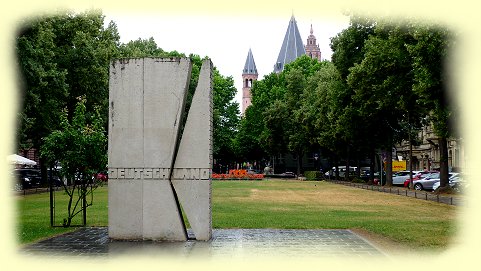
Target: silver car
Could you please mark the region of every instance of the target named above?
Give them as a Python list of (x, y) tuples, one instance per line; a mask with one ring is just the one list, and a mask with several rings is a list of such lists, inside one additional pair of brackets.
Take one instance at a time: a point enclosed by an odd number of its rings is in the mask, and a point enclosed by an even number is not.
[[(409, 177), (410, 171), (400, 171), (393, 174), (392, 183), (394, 185), (404, 185), (404, 183)], [(414, 176), (422, 171), (413, 171), (413, 176)]]
[[(440, 181), (440, 174), (441, 173), (437, 172), (436, 173), (432, 173), (426, 176), (422, 179), (414, 181), (413, 184), (415, 189), (418, 190), (434, 190), (434, 187), (435, 183)], [(448, 178), (454, 177), (460, 174), (452, 172), (448, 174)]]
[[(462, 188), (464, 188), (466, 185), (464, 178), (461, 174), (452, 174), (454, 175), (449, 178), (449, 186), (458, 192), (461, 192)], [(436, 190), (440, 185), (440, 181), (437, 181), (433, 186), (433, 190)]]

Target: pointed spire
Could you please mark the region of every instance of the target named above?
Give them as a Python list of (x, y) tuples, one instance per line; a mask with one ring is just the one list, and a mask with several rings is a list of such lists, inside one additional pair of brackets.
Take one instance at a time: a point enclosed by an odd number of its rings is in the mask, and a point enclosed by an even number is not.
[(281, 72), (285, 65), (293, 61), (297, 58), (304, 54), (305, 54), (305, 49), (300, 35), (294, 15), (292, 15), (279, 53), (278, 58), (274, 67), (274, 72)]
[(258, 75), (255, 63), (251, 49), (249, 47), (249, 49), (245, 64), (243, 71), (243, 74), (253, 74)]
[(310, 34), (307, 39), (307, 43), (305, 47), (305, 51), (308, 56), (314, 59), (318, 59), (320, 62), (321, 58), (321, 54), (319, 46), (316, 42), (316, 38), (313, 34), (313, 28), (311, 23), (311, 25)]

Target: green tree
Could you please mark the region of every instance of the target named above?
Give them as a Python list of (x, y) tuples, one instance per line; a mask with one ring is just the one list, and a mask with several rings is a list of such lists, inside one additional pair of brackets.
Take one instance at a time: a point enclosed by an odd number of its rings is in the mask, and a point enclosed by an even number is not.
[[(292, 153), (297, 159), (297, 174), (302, 174), (302, 157), (312, 144), (312, 140), (309, 137), (309, 125), (305, 123), (303, 114), (299, 109), (301, 106), (301, 97), (306, 90), (308, 78), (318, 71), (323, 64), (304, 55), (289, 63), (277, 78), (279, 80), (274, 84), (270, 83), (271, 86), (270, 91), (275, 93), (271, 97), (279, 97), (275, 99), (270, 98), (272, 102), (263, 102), (268, 105), (263, 114), (265, 127), (264, 134), (269, 146), (270, 153), (275, 154), (286, 152)], [(258, 90), (257, 88), (254, 92), (254, 105), (258, 100), (255, 96)]]
[(121, 44), (118, 49), (119, 51), (119, 56), (123, 58), (129, 58), (156, 57), (167, 57), (172, 56), (167, 52), (158, 47), (153, 37), (148, 38), (150, 39), (142, 39), (140, 38), (134, 41), (130, 41), (124, 44)]
[[(42, 139), (58, 128), (62, 108), (67, 107), (69, 118), (73, 115), (76, 102), (75, 97), (85, 96), (87, 100), (87, 112), (93, 112), (94, 106), (100, 106), (101, 114), (106, 116), (108, 111), (108, 93), (109, 61), (116, 54), (119, 38), (115, 24), (111, 22), (108, 26), (104, 28), (104, 16), (98, 11), (90, 11), (84, 13), (76, 14), (72, 12), (65, 12), (54, 15), (40, 17), (23, 22), (20, 27), (16, 39), (16, 50), (23, 94), (23, 107), (19, 114), (18, 147), (25, 150), (31, 148), (40, 149), (43, 143)], [(43, 178), (46, 179), (46, 168), (42, 156), (40, 162)], [(104, 125), (108, 124), (105, 119)]]
[[(346, 144), (344, 139), (338, 126), (343, 126), (338, 123), (338, 117), (344, 109), (341, 107), (342, 95), (346, 92), (347, 88), (338, 71), (334, 65), (330, 62), (325, 62), (318, 72), (309, 78), (306, 89), (303, 94), (302, 99), (302, 103), (298, 114), (304, 118), (300, 120), (306, 127), (306, 131), (310, 132), (310, 139), (318, 144), (323, 151), (324, 155), (327, 155), (337, 168), (338, 164), (339, 158), (343, 153), (340, 149)], [(338, 172), (340, 171), (336, 170), (336, 177), (339, 178)]]
[(258, 106), (252, 105), (246, 109), (243, 116), (240, 120), (234, 143), (236, 157), (242, 160), (247, 161), (251, 160), (258, 161), (265, 159), (268, 155), (260, 135), (262, 135), (264, 128), (264, 122), (262, 116), (262, 110)]
[(351, 68), (347, 80), (350, 87), (355, 91), (354, 100), (359, 108), (360, 116), (369, 122), (366, 126), (378, 140), (370, 143), (385, 150), (387, 154), (386, 162), (387, 184), (392, 186), (391, 163), (391, 149), (394, 143), (404, 140), (413, 140), (413, 131), (421, 127), (423, 118), (426, 114), (425, 108), (418, 103), (418, 96), (412, 89), (413, 84), (412, 61), (407, 46), (416, 42), (410, 33), (410, 26), (403, 23), (382, 22), (377, 24), (375, 32), (365, 43), (365, 54), (362, 61)]
[(213, 80), (213, 131), (213, 156), (217, 159), (228, 162), (234, 160), (235, 152), (235, 139), (240, 119), (239, 116), (239, 104), (233, 100), (237, 91), (234, 85), (234, 81), (231, 76), (227, 77), (221, 75), (217, 69), (214, 69)]
[[(68, 214), (63, 223), (63, 227), (69, 227), (74, 217), (83, 211), (83, 223), (86, 224), (86, 209), (93, 204), (93, 191), (99, 186), (100, 182), (93, 178), (95, 173), (105, 170), (107, 163), (107, 139), (103, 123), (103, 119), (97, 106), (93, 114), (87, 114), (86, 105), (86, 101), (83, 97), (78, 99), (74, 114), (69, 122), (67, 110), (63, 110), (60, 116), (60, 129), (54, 131), (44, 138), (44, 143), (41, 149), (41, 155), (52, 168), (55, 165), (61, 165), (60, 176), (68, 182), (64, 185), (64, 189), (69, 198), (67, 209)], [(89, 202), (86, 197), (90, 197)]]
[[(287, 142), (287, 147), (289, 151), (295, 154), (297, 162), (297, 175), (300, 175), (302, 170), (302, 159), (305, 153), (311, 144), (307, 132), (306, 126), (302, 121), (303, 116), (299, 111), (301, 104), (301, 96), (304, 92), (307, 83), (307, 79), (300, 68), (295, 68), (287, 71), (286, 78), (286, 91), (284, 101), (286, 108), (284, 116), (285, 130)], [(291, 118), (288, 114), (292, 114)]]
[[(108, 111), (108, 97), (109, 65), (111, 60), (117, 53), (117, 49), (119, 45), (119, 36), (116, 24), (111, 22), (104, 28), (104, 21), (105, 17), (100, 10), (93, 10), (77, 14), (69, 12), (48, 17), (47, 20), (51, 20), (54, 32), (56, 35), (55, 41), (56, 51), (55, 56), (58, 67), (66, 71), (66, 82), (68, 85), (68, 94), (66, 102), (69, 113), (74, 112), (77, 102), (76, 97), (85, 96), (87, 100), (87, 109), (90, 113), (95, 106), (100, 106), (101, 114), (107, 117)], [(107, 120), (105, 119), (105, 125), (106, 127)]]
[(20, 125), (18, 135), (18, 141), (19, 149), (39, 148), (41, 144), (41, 139), (58, 126), (58, 120), (62, 109), (65, 105), (65, 102), (68, 95), (68, 85), (66, 81), (67, 71), (59, 67), (56, 61), (56, 45), (55, 43), (56, 35), (52, 26), (52, 21), (47, 19), (43, 19), (32, 22), (24, 23), (18, 34), (16, 42), (16, 48), (18, 63), (20, 74), (20, 83), (23, 90), (22, 100), (23, 108), (19, 113)]
[[(347, 167), (349, 167), (352, 154), (359, 159), (361, 155), (365, 150), (364, 146), (365, 142), (361, 142), (365, 137), (367, 127), (360, 125), (363, 121), (361, 121), (357, 107), (353, 102), (354, 91), (348, 83), (342, 88), (337, 89), (337, 94), (339, 99), (332, 101), (332, 112), (336, 117), (333, 121), (332, 133), (336, 135), (336, 142), (337, 146), (336, 157), (345, 157)], [(346, 82), (351, 68), (358, 64), (363, 60), (365, 52), (365, 42), (374, 32), (377, 23), (374, 20), (364, 17), (352, 15), (350, 19), (350, 23), (349, 27), (331, 39), (331, 49), (333, 50), (332, 61), (341, 77)]]
[(364, 57), (365, 50), (364, 45), (365, 41), (372, 35), (374, 34), (374, 30), (376, 25), (375, 21), (369, 18), (355, 15), (350, 16), (350, 24), (348, 28), (340, 32), (339, 34), (332, 38), (330, 46), (333, 52), (332, 57), (332, 61), (338, 70), (342, 78), (345, 80), (349, 74), (349, 69), (357, 63), (360, 63)]
[(448, 63), (450, 50), (455, 46), (453, 33), (446, 28), (438, 26), (426, 25), (417, 25), (411, 29), (411, 33), (415, 42), (407, 46), (409, 52), (412, 58), (414, 78), (413, 89), (415, 93), (419, 96), (419, 101), (423, 106), (429, 110), (428, 118), (434, 129), (435, 133), (439, 138), (440, 162), (440, 186), (442, 190), (449, 190), (448, 179), (448, 154), (447, 139), (455, 134), (455, 125), (458, 112), (456, 105), (452, 101), (453, 99), (449, 97), (448, 88), (448, 83), (449, 73), (446, 67)]

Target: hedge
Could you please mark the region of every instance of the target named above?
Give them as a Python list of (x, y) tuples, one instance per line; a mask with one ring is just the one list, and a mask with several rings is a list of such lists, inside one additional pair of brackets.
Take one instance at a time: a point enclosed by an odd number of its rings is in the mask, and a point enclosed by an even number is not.
[(321, 172), (317, 171), (306, 171), (305, 170), (304, 175), (306, 178), (306, 180), (319, 180), (323, 179), (323, 174)]

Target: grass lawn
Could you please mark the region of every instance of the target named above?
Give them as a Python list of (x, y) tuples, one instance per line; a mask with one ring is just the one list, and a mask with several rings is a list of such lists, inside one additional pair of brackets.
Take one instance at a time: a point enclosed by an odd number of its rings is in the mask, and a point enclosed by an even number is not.
[[(50, 203), (49, 192), (41, 193), (15, 197), (17, 205), (15, 206), (17, 209), (17, 236), (20, 243), (27, 243), (55, 235), (75, 230), (76, 228), (50, 227)], [(108, 201), (107, 187), (100, 187), (95, 192), (93, 205), (87, 209), (87, 222), (89, 226), (108, 226), (108, 211), (107, 207)], [(67, 213), (67, 206), (68, 198), (63, 190), (55, 191), (55, 202), (56, 206), (55, 211), (55, 225), (62, 225), (63, 218), (65, 218)], [(82, 214), (80, 213), (73, 219), (72, 224), (81, 225)]]
[[(394, 195), (322, 182), (269, 180), (267, 181), (213, 181), (213, 228), (268, 228), (291, 229), (360, 229), (389, 239), (413, 249), (444, 249), (456, 234), (457, 218), (456, 211), (458, 207)], [(74, 229), (50, 228), (49, 213), (49, 193), (16, 197), (18, 209), (18, 235), (20, 243), (26, 243)], [(97, 189), (94, 201), (94, 205), (88, 209), (87, 221), (90, 226), (108, 226), (107, 197), (107, 186)], [(57, 223), (61, 225), (61, 210), (65, 209), (66, 199), (62, 192), (56, 192), (57, 212)]]

